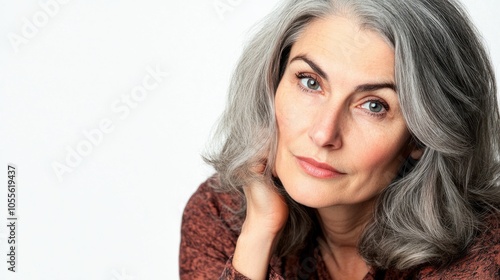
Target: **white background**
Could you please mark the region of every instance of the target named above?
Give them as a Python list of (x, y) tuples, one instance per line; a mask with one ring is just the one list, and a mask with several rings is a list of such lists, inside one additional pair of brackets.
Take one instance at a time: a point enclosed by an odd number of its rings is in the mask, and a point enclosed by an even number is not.
[[(199, 157), (213, 126), (223, 109), (229, 77), (252, 25), (270, 11), (277, 1), (261, 0), (122, 1), (68, 0), (44, 20), (43, 10), (38, 1), (14, 1), (0, 0), (0, 175), (0, 275), (0, 279), (84, 280), (178, 279), (178, 252), (182, 210), (190, 195), (213, 172)], [(496, 0), (467, 0), (466, 5), (486, 40), (496, 68), (500, 70), (500, 40), (498, 36), (500, 2)], [(7, 163), (17, 164), (18, 204), (18, 244), (16, 273), (7, 272)], [(148, 74), (148, 69), (157, 69), (170, 75), (161, 79), (156, 89), (147, 91), (143, 101), (135, 102), (129, 114), (125, 116), (122, 98), (128, 98)], [(79, 148), (88, 153), (62, 173), (60, 181), (53, 167), (54, 163), (65, 164), (70, 152)], [(98, 130), (100, 122), (107, 119), (114, 128), (84, 150), (87, 142), (84, 132)], [(232, 9), (218, 14), (214, 3), (230, 5)], [(11, 41), (12, 36), (21, 36), (25, 40), (16, 46)], [(25, 35), (27, 21), (39, 25)]]

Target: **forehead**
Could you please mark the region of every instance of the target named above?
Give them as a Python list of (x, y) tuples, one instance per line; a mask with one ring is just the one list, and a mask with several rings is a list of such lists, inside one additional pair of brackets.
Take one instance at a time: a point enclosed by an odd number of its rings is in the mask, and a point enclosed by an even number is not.
[(333, 71), (341, 71), (347, 74), (351, 74), (364, 79), (381, 79), (394, 81), (394, 49), (380, 34), (372, 30), (361, 27), (356, 20), (347, 17), (331, 15), (327, 17), (314, 20), (305, 27), (292, 47), (290, 55), (290, 59), (299, 55), (306, 55), (316, 61), (328, 72)]

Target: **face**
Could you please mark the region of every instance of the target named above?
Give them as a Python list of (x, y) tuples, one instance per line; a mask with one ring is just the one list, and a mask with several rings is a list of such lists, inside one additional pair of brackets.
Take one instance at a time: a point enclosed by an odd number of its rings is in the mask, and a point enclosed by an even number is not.
[(403, 161), (412, 151), (409, 145), (410, 136), (401, 112), (397, 95), (395, 91), (394, 50), (382, 37), (373, 31), (362, 29), (351, 19), (332, 17), (319, 19), (309, 24), (292, 47), (286, 69), (278, 87), (275, 98), (275, 108), (279, 134), (275, 170), (289, 195), (298, 202), (309, 207), (318, 208), (340, 205), (351, 205), (372, 201), (394, 178)]

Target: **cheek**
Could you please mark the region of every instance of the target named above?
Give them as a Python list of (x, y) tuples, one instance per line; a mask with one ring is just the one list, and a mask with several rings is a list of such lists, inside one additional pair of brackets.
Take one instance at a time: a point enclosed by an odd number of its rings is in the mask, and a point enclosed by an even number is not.
[(292, 132), (293, 127), (292, 125), (294, 122), (295, 117), (295, 113), (292, 109), (290, 105), (290, 96), (284, 93), (283, 90), (284, 90), (282, 86), (279, 86), (276, 94), (275, 101), (275, 111), (278, 130), (278, 138), (279, 142), (282, 142), (283, 138)]
[(277, 92), (275, 100), (275, 112), (277, 125), (278, 135), (278, 158), (283, 147), (283, 143), (281, 143), (285, 140), (282, 138), (286, 137), (287, 133), (289, 129), (288, 128), (291, 122), (289, 114), (287, 113), (285, 108), (283, 105), (283, 101), (279, 92)]
[(287, 172), (290, 160), (288, 150), (293, 144), (297, 134), (297, 119), (296, 117), (297, 113), (291, 105), (290, 94), (286, 94), (283, 86), (279, 86), (275, 98), (275, 110), (278, 133), (278, 143), (274, 171), (278, 173), (279, 177), (284, 176)]
[(280, 100), (278, 98), (276, 99), (275, 108), (276, 120), (279, 134), (281, 134), (283, 128), (287, 127), (290, 122), (289, 117), (289, 115), (285, 113), (285, 110), (281, 104)]
[(359, 161), (360, 165), (358, 165), (359, 171), (364, 171), (372, 176), (376, 176), (382, 180), (390, 182), (396, 175), (400, 167), (404, 161), (404, 157), (402, 154), (404, 139), (403, 137), (395, 141), (388, 142), (389, 136), (382, 137), (364, 145), (359, 145), (363, 148), (359, 150), (358, 156), (364, 160)]
[(286, 84), (278, 87), (275, 99), (275, 112), (279, 136), (280, 136), (279, 141), (284, 140), (291, 137), (295, 139), (306, 131), (309, 126), (311, 121), (309, 118), (312, 114), (308, 111), (307, 106), (304, 106), (299, 94), (294, 90), (292, 85)]
[[(362, 153), (362, 157), (367, 165), (374, 165), (374, 166), (382, 164), (388, 160), (388, 159), (393, 157), (393, 155), (397, 153), (396, 149), (399, 149), (394, 142), (384, 135), (377, 135), (377, 137), (367, 138), (363, 138), (369, 141), (362, 141), (366, 142), (357, 146)], [(361, 137), (357, 139), (362, 139)]]

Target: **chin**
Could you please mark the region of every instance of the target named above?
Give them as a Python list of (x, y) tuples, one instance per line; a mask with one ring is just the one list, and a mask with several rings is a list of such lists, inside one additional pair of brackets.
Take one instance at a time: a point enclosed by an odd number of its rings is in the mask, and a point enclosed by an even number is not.
[(334, 186), (325, 182), (313, 182), (316, 180), (306, 180), (299, 178), (286, 178), (280, 177), (281, 182), (284, 188), (290, 197), (296, 202), (302, 205), (312, 208), (320, 208), (337, 205), (340, 201), (338, 200), (339, 196), (334, 193), (339, 192), (334, 190)]

